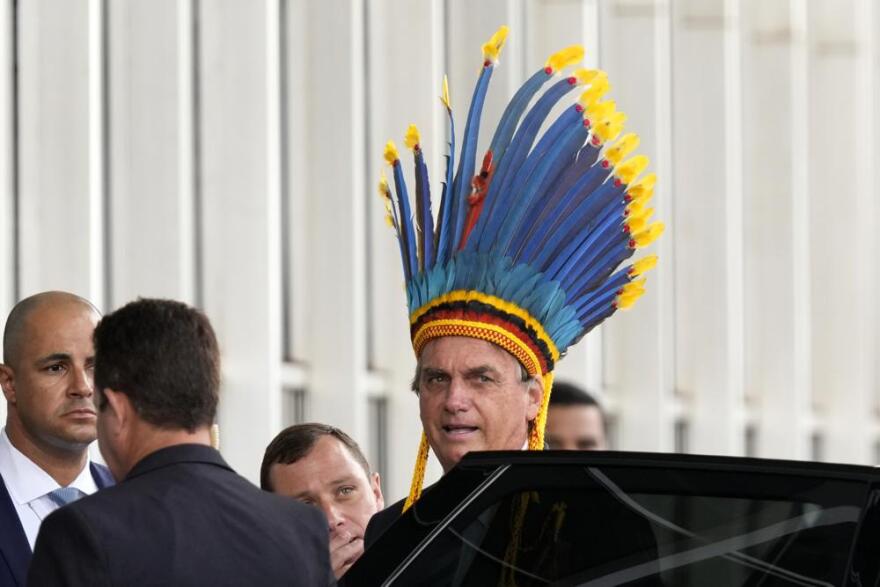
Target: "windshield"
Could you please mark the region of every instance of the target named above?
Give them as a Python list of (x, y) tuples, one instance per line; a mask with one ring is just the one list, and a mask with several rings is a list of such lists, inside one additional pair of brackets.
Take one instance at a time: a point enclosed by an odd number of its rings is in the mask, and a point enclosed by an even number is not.
[(582, 466), (554, 467), (514, 467), (498, 477), (482, 495), (438, 532), (426, 547), (395, 576), (392, 585), (582, 585), (593, 586), (632, 585), (718, 586), (841, 585), (866, 492), (864, 483), (770, 474), (757, 475), (718, 471), (615, 468)]

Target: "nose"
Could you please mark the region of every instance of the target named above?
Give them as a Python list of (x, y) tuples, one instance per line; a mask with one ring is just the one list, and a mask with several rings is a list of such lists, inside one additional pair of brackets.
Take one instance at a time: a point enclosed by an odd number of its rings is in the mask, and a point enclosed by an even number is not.
[(70, 394), (75, 396), (87, 398), (93, 396), (94, 386), (93, 377), (89, 369), (82, 367), (84, 368), (74, 368), (72, 372), (73, 379), (71, 383)]
[(470, 393), (466, 384), (460, 378), (453, 378), (446, 390), (444, 401), (444, 408), (447, 412), (454, 413), (462, 412), (467, 410), (470, 404)]
[(331, 534), (339, 531), (344, 524), (345, 520), (337, 506), (332, 503), (327, 503), (323, 508), (325, 514), (328, 520), (328, 524)]

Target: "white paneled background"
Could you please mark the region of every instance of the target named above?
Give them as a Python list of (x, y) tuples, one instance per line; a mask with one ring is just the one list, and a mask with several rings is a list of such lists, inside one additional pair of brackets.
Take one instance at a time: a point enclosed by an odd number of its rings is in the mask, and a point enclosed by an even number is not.
[(445, 115), (438, 100), (442, 75), (447, 72), (460, 131), (481, 60), (480, 46), (501, 23), (512, 28), (485, 105), (483, 145), (511, 92), (555, 50), (577, 41), (587, 47), (586, 65), (608, 70), (615, 98), (660, 177), (654, 201), (669, 230), (656, 247), (662, 259), (644, 299), (573, 349), (557, 376), (582, 381), (599, 393), (611, 411), (615, 449), (674, 451), (871, 463), (880, 459), (877, 296), (880, 211), (880, 7), (872, 0), (156, 0), (1, 0), (0, 7), (0, 312), (5, 316), (17, 299), (45, 289), (70, 289), (109, 311), (139, 296), (174, 297), (203, 307), (216, 327), (224, 354), (224, 386), (219, 419), (223, 452), (235, 468), (255, 480), (265, 445), (282, 426), (305, 419), (329, 422), (348, 431), (367, 448), (392, 501), (406, 492), (419, 434), (416, 399), (408, 389), (413, 368), (397, 249), (375, 190), (385, 139), (398, 140), (410, 121), (419, 124), (438, 190), (446, 135)]

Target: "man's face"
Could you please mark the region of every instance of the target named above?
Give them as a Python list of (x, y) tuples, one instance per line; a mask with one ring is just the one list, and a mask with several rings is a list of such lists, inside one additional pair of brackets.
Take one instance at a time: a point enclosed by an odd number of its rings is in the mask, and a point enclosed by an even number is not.
[(45, 303), (34, 309), (26, 319), (20, 346), (13, 365), (5, 366), (2, 377), (4, 392), (7, 397), (11, 428), (24, 437), (18, 439), (46, 451), (81, 451), (96, 438), (96, 413), (93, 398), (93, 382), (94, 356), (92, 336), (98, 317), (91, 308), (76, 302)]
[(306, 456), (291, 464), (276, 463), (269, 469), (269, 480), (273, 493), (292, 497), (321, 509), (327, 516), (332, 547), (334, 541), (355, 545), (348, 551), (355, 554), (353, 559), (340, 562), (339, 568), (334, 567), (339, 576), (363, 553), (363, 535), (370, 518), (385, 507), (378, 473), (368, 474), (343, 443), (336, 438), (328, 435), (320, 438)]
[(430, 445), (445, 471), (451, 469), (467, 452), (485, 450), (520, 450), (527, 440), (529, 422), (535, 418), (539, 409), (542, 395), (541, 386), (535, 382), (522, 382), (521, 366), (514, 357), (496, 345), (482, 340), (466, 337), (442, 337), (429, 342), (422, 351), (418, 384), (421, 420)]
[(549, 408), (545, 434), (545, 438), (550, 448), (560, 450), (605, 450), (607, 446), (602, 415), (599, 408), (593, 405), (565, 405), (561, 406), (553, 406)]

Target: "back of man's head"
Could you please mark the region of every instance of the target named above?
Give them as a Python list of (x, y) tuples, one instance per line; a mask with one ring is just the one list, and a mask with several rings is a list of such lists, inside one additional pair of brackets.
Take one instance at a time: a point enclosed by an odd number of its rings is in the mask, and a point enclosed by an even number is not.
[(550, 448), (575, 450), (596, 449), (603, 449), (607, 447), (606, 431), (607, 427), (604, 410), (593, 396), (585, 390), (571, 383), (557, 382), (553, 386), (549, 401), (549, 406), (545, 439)]
[(569, 406), (578, 405), (599, 407), (597, 400), (587, 391), (573, 384), (562, 381), (558, 381), (553, 384), (552, 391), (549, 401), (549, 406)]
[[(98, 390), (111, 389), (126, 395), (140, 418), (153, 426), (169, 429), (184, 429), (191, 432), (212, 423), (216, 413), (220, 374), (220, 362), (217, 340), (208, 319), (198, 310), (176, 301), (153, 299), (139, 299), (104, 317), (95, 329), (95, 385)], [(99, 410), (105, 410), (107, 400), (99, 390)]]
[(291, 426), (281, 431), (272, 441), (266, 449), (261, 467), (260, 483), (263, 490), (274, 491), (271, 480), (270, 471), (274, 464), (289, 464), (294, 463), (307, 456), (318, 441), (324, 437), (331, 437), (341, 442), (364, 471), (365, 475), (369, 476), (371, 472), (368, 462), (357, 443), (345, 432), (335, 427), (319, 423), (306, 423)]

